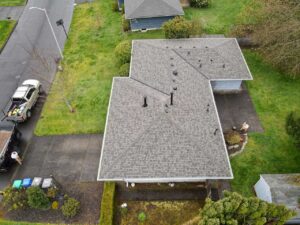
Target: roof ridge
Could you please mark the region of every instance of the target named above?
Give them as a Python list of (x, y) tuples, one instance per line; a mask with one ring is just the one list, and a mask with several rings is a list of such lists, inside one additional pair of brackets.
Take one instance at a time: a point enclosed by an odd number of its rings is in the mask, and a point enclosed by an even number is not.
[[(177, 9), (171, 5), (165, 0), (160, 0), (164, 2), (172, 8), (176, 10), (177, 12)], [(180, 0), (178, 0), (178, 1), (179, 1)]]
[(144, 85), (152, 89), (161, 93), (169, 96), (170, 94), (171, 93), (166, 93), (160, 90), (145, 83), (136, 79), (137, 78), (129, 77), (131, 79), (137, 82), (142, 84), (143, 85)]
[[(137, 6), (134, 10), (132, 10), (131, 14), (130, 14), (127, 16), (128, 18), (132, 16), (131, 15), (143, 4), (146, 0), (142, 0), (140, 4), (138, 5)], [(126, 8), (126, 3), (125, 6)]]

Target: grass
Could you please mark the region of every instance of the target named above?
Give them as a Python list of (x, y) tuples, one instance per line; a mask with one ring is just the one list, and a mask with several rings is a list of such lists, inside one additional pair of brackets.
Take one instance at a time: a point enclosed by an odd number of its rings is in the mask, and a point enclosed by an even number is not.
[[(121, 25), (121, 18), (120, 14), (116, 12), (112, 12), (111, 5), (113, 0), (102, 1), (97, 0), (92, 3), (78, 5), (75, 10), (68, 41), (66, 45), (64, 53), (65, 59), (63, 63), (64, 71), (62, 74), (58, 74), (42, 113), (42, 117), (37, 126), (36, 135), (63, 134), (86, 133), (94, 133), (103, 132), (105, 127), (106, 115), (110, 92), (112, 79), (117, 73), (118, 69), (113, 52), (115, 47), (120, 41), (128, 39), (145, 38), (155, 38), (162, 37), (162, 31), (155, 31), (144, 33), (134, 33), (126, 34), (122, 32)], [(61, 98), (61, 91), (54, 91), (60, 89), (59, 83), (60, 76), (70, 77), (67, 82), (67, 93), (72, 105), (75, 109), (75, 113), (70, 113), (66, 105)]]
[(259, 174), (268, 173), (295, 173), (300, 171), (300, 151), (293, 145), (292, 141), (287, 135), (285, 131), (285, 119), (288, 113), (293, 110), (300, 108), (300, 80), (292, 80), (281, 74), (269, 66), (263, 63), (261, 58), (253, 52), (249, 51), (244, 51), (245, 57), (255, 80), (246, 82), (257, 112), (265, 132), (263, 133), (251, 133), (248, 143), (245, 150), (242, 154), (231, 159), (232, 166), (235, 178), (232, 183), (233, 190), (237, 191), (247, 196), (253, 195), (252, 187), (259, 178)]
[(16, 22), (15, 21), (7, 20), (2, 20), (4, 21), (0, 21), (0, 49), (1, 49), (7, 40), (9, 36), (13, 29)]
[(24, 5), (26, 1), (27, 0), (0, 0), (0, 6), (17, 6)]
[(185, 8), (185, 17), (189, 19), (200, 19), (202, 23), (205, 32), (211, 34), (219, 34), (228, 33), (230, 29), (237, 21), (237, 17), (242, 10), (251, 0), (238, 0), (240, 1), (232, 0), (212, 0), (212, 3), (210, 7), (201, 9), (193, 8)]
[[(203, 202), (195, 201), (128, 201), (128, 213), (122, 213), (120, 220), (120, 225), (130, 225), (134, 224), (153, 225), (166, 225), (164, 224), (181, 225), (189, 221), (199, 215), (199, 209), (203, 206)], [(146, 216), (145, 222), (139, 222), (138, 215), (143, 212), (144, 212)], [(198, 219), (195, 223), (188, 223), (191, 224), (198, 224)]]

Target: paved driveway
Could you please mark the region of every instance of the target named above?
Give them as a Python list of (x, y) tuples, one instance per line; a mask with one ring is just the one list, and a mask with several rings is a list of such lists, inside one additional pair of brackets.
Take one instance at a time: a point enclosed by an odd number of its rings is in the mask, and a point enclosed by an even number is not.
[(24, 158), (23, 165), (18, 167), (15, 179), (16, 178), (34, 177), (37, 176), (46, 177), (53, 174), (56, 179), (60, 181), (96, 181), (98, 169), (101, 148), (102, 140), (102, 135), (93, 134), (91, 135), (67, 135), (57, 136), (33, 137), (33, 138)]
[(223, 131), (230, 130), (232, 126), (236, 126), (237, 128), (241, 128), (242, 123), (246, 121), (250, 125), (249, 132), (263, 132), (263, 129), (261, 125), (253, 104), (248, 92), (246, 88), (243, 85), (243, 89), (240, 93), (226, 94), (214, 94), (217, 107)]

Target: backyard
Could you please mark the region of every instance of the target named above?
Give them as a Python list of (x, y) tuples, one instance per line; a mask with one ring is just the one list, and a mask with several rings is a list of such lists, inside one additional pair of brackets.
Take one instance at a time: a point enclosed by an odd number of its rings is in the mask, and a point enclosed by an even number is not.
[(0, 22), (0, 49), (2, 48), (10, 34), (13, 29), (16, 22), (14, 21), (7, 20), (3, 20), (1, 21)]
[(17, 6), (24, 5), (26, 1), (27, 0), (0, 0), (0, 6)]

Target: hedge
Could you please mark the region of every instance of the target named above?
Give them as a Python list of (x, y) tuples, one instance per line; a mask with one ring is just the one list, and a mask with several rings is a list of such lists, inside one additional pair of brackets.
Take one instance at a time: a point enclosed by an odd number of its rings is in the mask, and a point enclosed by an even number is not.
[(114, 207), (115, 188), (115, 183), (111, 182), (105, 182), (104, 184), (104, 188), (102, 196), (101, 207), (100, 217), (100, 221), (99, 225), (113, 225)]

